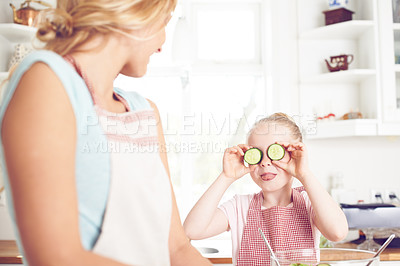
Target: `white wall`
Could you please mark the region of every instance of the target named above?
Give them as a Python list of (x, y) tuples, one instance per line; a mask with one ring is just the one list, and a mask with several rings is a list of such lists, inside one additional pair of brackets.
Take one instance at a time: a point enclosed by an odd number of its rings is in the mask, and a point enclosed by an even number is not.
[(8, 240), (15, 239), (12, 222), (8, 212), (8, 209), (4, 206), (5, 200), (5, 195), (4, 190), (0, 195), (0, 240)]
[(332, 176), (342, 172), (345, 189), (355, 189), (357, 199), (361, 199), (370, 202), (370, 189), (380, 190), (385, 191), (385, 189), (395, 190), (400, 198), (400, 162), (399, 158), (400, 144), (400, 137), (352, 137), (350, 138), (341, 138), (326, 140), (310, 140), (305, 142), (309, 149), (310, 163), (312, 169), (321, 181), (325, 188), (329, 189)]

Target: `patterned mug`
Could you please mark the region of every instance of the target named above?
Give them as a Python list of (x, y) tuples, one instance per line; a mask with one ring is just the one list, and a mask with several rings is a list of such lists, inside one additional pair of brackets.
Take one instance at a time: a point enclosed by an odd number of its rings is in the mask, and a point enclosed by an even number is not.
[(339, 8), (346, 7), (347, 3), (348, 5), (348, 0), (328, 0), (329, 8), (330, 9), (335, 9)]

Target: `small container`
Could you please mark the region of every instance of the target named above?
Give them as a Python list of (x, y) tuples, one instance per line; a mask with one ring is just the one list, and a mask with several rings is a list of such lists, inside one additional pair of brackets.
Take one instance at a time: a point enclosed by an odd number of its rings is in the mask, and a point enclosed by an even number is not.
[(329, 7), (330, 10), (335, 9), (343, 7), (346, 7), (348, 3), (348, 0), (330, 0), (328, 1)]
[(342, 266), (346, 265), (351, 266), (366, 266), (370, 262), (369, 266), (378, 266), (380, 261), (379, 256), (374, 258), (375, 253), (370, 251), (352, 249), (330, 248), (323, 248), (319, 249), (296, 249), (280, 251), (275, 252), (276, 259), (271, 257), (271, 266), (279, 266), (301, 265), (301, 264), (310, 266), (319, 265)]
[(328, 25), (352, 20), (352, 16), (354, 13), (354, 12), (345, 8), (337, 8), (339, 9), (330, 10), (322, 12), (325, 14), (325, 25)]

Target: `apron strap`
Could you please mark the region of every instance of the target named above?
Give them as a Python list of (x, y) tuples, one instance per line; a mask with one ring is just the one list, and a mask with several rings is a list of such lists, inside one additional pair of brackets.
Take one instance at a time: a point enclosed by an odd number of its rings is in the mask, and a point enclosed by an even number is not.
[(302, 209), (306, 210), (306, 203), (303, 196), (302, 197), (301, 192), (305, 191), (304, 187), (299, 187), (297, 188), (293, 188), (292, 191), (293, 207), (298, 209)]

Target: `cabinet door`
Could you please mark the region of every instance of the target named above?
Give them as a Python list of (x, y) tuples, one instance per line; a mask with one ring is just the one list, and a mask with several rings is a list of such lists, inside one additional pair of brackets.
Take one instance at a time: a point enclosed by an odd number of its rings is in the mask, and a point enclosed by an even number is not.
[(380, 73), (381, 77), (382, 97), (382, 122), (378, 129), (380, 135), (400, 135), (400, 12), (400, 1), (394, 0), (378, 0), (379, 32), (380, 38), (379, 38), (381, 65), (381, 69)]

